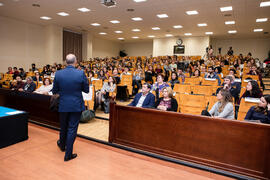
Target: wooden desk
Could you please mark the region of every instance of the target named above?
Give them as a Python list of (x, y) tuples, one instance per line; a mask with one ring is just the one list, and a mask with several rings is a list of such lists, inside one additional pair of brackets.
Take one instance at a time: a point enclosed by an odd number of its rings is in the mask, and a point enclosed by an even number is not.
[(29, 113), (29, 119), (32, 120), (45, 124), (50, 125), (56, 127), (60, 127), (60, 123), (59, 116), (57, 112), (51, 112), (49, 108), (50, 100), (50, 96), (46, 95), (39, 94), (33, 93), (28, 93), (16, 91), (0, 88), (0, 106), (8, 107), (16, 109), (25, 111)]
[(244, 122), (206, 117), (170, 112), (166, 112), (150, 109), (137, 108), (111, 104), (110, 115), (109, 142), (123, 145), (183, 160), (239, 174), (262, 179), (270, 179), (270, 126), (268, 125)]

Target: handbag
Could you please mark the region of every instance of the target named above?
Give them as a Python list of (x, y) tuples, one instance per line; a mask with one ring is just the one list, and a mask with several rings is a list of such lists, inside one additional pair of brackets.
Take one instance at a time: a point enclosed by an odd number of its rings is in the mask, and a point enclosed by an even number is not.
[(59, 99), (60, 95), (59, 94), (55, 94), (51, 96), (50, 100), (50, 104), (49, 109), (54, 112), (58, 112), (59, 104)]
[[(95, 118), (95, 111), (86, 109), (86, 110), (83, 111), (81, 115), (80, 122), (82, 123), (86, 123)], [(87, 108), (88, 106), (88, 101), (87, 103)]]
[(95, 112), (92, 110), (86, 110), (82, 112), (80, 120), (81, 123), (86, 123), (95, 118)]

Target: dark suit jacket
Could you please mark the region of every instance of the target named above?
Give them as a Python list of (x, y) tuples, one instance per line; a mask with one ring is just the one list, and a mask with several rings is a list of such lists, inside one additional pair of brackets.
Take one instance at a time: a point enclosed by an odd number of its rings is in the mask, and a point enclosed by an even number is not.
[(85, 107), (82, 95), (82, 91), (86, 93), (90, 92), (89, 91), (89, 86), (88, 81), (83, 71), (79, 70), (78, 70), (72, 66), (67, 66), (65, 69), (57, 71), (54, 79), (53, 90), (53, 94), (58, 94), (60, 95), (59, 104), (59, 112), (80, 112), (86, 109), (85, 108)]
[[(154, 108), (155, 104), (155, 96), (151, 93), (149, 92), (146, 97), (142, 105), (143, 108)], [(142, 94), (143, 93), (138, 93), (133, 100), (128, 106), (135, 106), (138, 104), (140, 97), (141, 99)]]
[(25, 92), (31, 92), (35, 91), (36, 87), (36, 84), (33, 82), (32, 81), (30, 85), (25, 91), (25, 87), (27, 86), (27, 83), (24, 84), (23, 89)]

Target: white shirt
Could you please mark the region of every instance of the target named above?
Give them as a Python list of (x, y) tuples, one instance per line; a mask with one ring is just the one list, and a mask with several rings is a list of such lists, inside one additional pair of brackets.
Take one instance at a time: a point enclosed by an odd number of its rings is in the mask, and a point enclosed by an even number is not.
[(137, 107), (142, 107), (142, 105), (145, 99), (148, 94), (144, 95), (142, 93), (142, 95), (139, 100), (136, 106)]
[(92, 100), (93, 92), (93, 87), (91, 84), (89, 87), (89, 93), (86, 93), (82, 92), (83, 98), (84, 101), (89, 100), (89, 101)]
[(51, 94), (49, 92), (52, 90), (53, 86), (52, 84), (51, 84), (47, 86), (43, 85), (40, 87), (35, 91), (33, 92), (40, 94), (48, 93)]

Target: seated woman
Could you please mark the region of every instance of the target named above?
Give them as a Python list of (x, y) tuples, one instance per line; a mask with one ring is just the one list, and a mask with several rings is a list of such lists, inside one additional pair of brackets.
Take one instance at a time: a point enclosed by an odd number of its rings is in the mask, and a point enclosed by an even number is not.
[(257, 106), (252, 106), (247, 113), (245, 119), (247, 121), (254, 121), (256, 120), (262, 123), (270, 124), (270, 95), (263, 95), (265, 96), (261, 97), (260, 102)]
[(43, 81), (43, 85), (34, 91), (34, 93), (42, 94), (47, 95), (52, 95), (51, 91), (53, 87), (53, 86), (50, 79), (49, 78), (45, 78)]
[(158, 100), (159, 96), (160, 93), (164, 87), (169, 87), (169, 85), (165, 82), (164, 81), (164, 76), (161, 74), (160, 73), (157, 77), (157, 82), (153, 84), (152, 88), (151, 90), (156, 92), (156, 97)]
[(155, 108), (160, 109), (158, 110), (168, 111), (172, 111), (177, 112), (178, 104), (176, 100), (176, 99), (173, 98), (173, 92), (171, 88), (169, 87), (164, 87), (162, 90), (163, 97), (158, 99), (156, 103), (155, 104)]
[(176, 72), (172, 72), (171, 76), (171, 80), (168, 82), (171, 84), (171, 88), (173, 89), (175, 84), (180, 84), (180, 80), (179, 82), (178, 77)]
[(232, 102), (232, 98), (231, 94), (228, 90), (222, 89), (218, 92), (217, 97), (218, 102), (216, 102), (210, 111), (209, 110), (210, 115), (215, 117), (229, 119), (234, 119), (234, 108)]
[(116, 80), (111, 76), (109, 76), (108, 80), (109, 81), (104, 83), (102, 88), (101, 91), (97, 92), (96, 99), (97, 97), (95, 104), (96, 102), (95, 109), (100, 105), (102, 106), (102, 110), (104, 107), (104, 112), (107, 113), (109, 113), (109, 106), (110, 98), (114, 98), (113, 92), (115, 92), (116, 86)]
[(35, 72), (35, 76), (31, 79), (34, 79), (32, 80), (37, 82), (42, 81), (42, 76), (41, 78), (39, 72)]
[(249, 81), (246, 87), (246, 91), (245, 92), (241, 97), (239, 102), (240, 104), (241, 99), (247, 97), (257, 98), (261, 98), (263, 94), (259, 87), (258, 83), (256, 82), (258, 81), (252, 80), (250, 81)]

